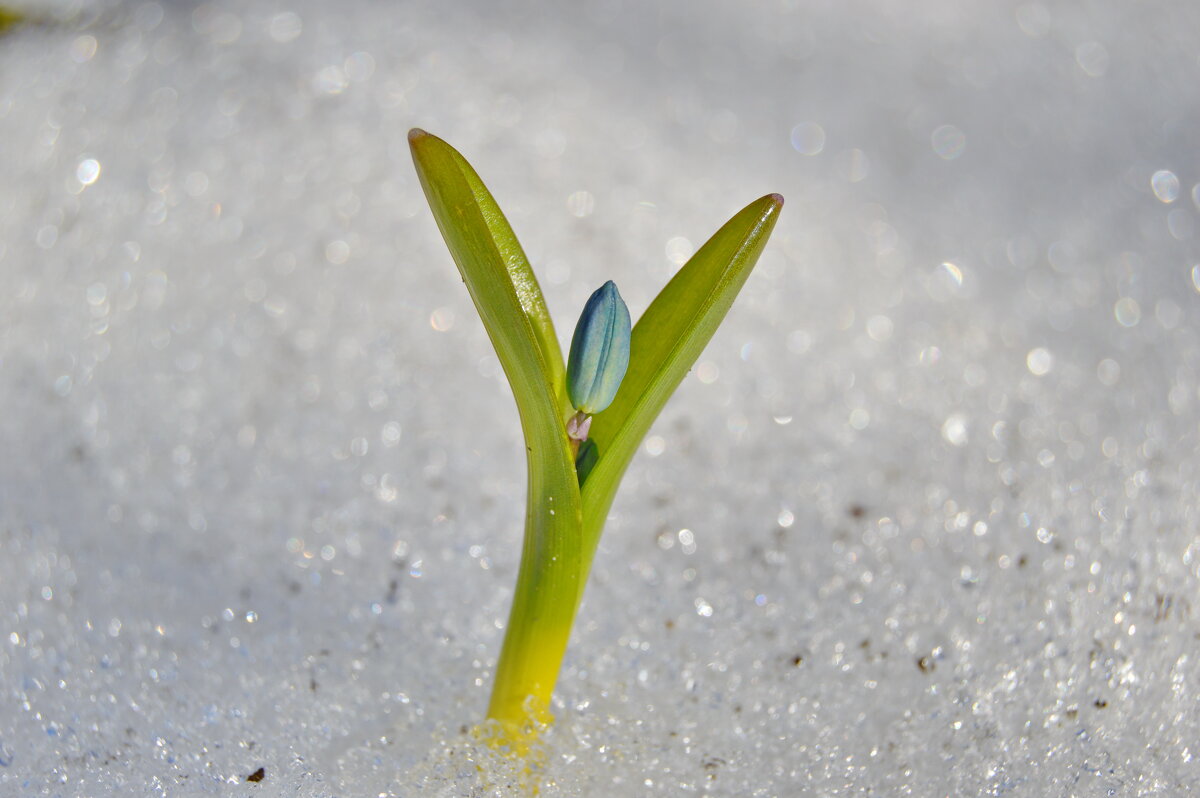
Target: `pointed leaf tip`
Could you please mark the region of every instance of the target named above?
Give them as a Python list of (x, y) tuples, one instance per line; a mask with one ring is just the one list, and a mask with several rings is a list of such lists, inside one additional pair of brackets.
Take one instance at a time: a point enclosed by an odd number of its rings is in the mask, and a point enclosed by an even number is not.
[(408, 134), (408, 140), (411, 142), (415, 142), (429, 135), (427, 132), (420, 128), (413, 127)]

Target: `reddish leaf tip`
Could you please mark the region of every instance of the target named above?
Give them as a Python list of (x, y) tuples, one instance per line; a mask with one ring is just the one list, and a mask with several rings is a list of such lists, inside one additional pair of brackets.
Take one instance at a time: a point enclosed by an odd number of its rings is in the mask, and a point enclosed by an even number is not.
[(408, 140), (411, 142), (415, 142), (430, 135), (422, 129), (418, 128), (412, 128), (408, 134)]

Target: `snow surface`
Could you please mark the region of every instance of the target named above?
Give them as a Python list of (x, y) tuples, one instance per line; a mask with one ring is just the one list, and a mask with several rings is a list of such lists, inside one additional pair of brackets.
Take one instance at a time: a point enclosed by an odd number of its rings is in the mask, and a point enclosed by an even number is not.
[(615, 278), (636, 317), (686, 256), (741, 206), (770, 191), (788, 198), (772, 242), (723, 327), (646, 440), (614, 507), (560, 682), (542, 796), (1187, 795), (1200, 777), (1200, 488), (1199, 4), (1191, 2), (706, 2), (64, 3), (30, 6), (36, 23), (0, 37), (0, 787), (2, 796), (454, 796), (503, 794), (504, 774), (484, 783), (466, 727), (482, 718), (517, 567), (523, 498), (522, 446), (510, 392), (429, 214), (411, 168), (405, 131), (419, 125), (458, 146), (489, 183), (532, 258), (565, 343), (584, 299), (606, 279)]

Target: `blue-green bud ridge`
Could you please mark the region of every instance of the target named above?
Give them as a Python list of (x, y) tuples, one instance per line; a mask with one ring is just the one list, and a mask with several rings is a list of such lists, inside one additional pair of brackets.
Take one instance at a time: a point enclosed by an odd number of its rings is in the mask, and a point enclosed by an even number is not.
[(611, 279), (593, 293), (585, 305), (572, 339), (567, 366), (567, 390), (572, 406), (583, 413), (592, 414), (602, 411), (612, 402), (628, 367), (631, 330), (630, 313)]

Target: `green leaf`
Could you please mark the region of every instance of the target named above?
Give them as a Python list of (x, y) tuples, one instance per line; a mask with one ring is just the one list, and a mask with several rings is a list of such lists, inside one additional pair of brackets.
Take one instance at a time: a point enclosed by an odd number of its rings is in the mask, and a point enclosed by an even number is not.
[[(564, 422), (573, 412), (567, 402), (562, 354), (537, 281), (512, 230), (480, 178), (460, 154), (443, 141), (418, 129), (411, 131), (409, 140), (417, 172), (441, 232), (466, 284), (511, 385), (519, 411), (527, 450), (528, 486), (525, 536), (520, 575), (488, 716), (517, 725), (544, 710), (549, 702), (584, 579), (578, 480)], [(530, 696), (538, 706), (528, 706)]]
[(728, 311), (766, 244), (783, 204), (783, 197), (773, 193), (754, 202), (737, 214), (706, 242), (658, 295), (633, 328), (629, 368), (611, 406), (593, 417), (590, 435), (601, 454), (582, 489), (586, 573), (622, 475), (657, 415), (704, 349)]
[[(492, 196), (470, 164), (446, 142), (418, 128), (409, 133), (410, 146), (419, 177), (439, 227), (501, 357), (520, 358), (525, 352), (501, 352), (501, 348), (522, 350), (528, 341), (516, 342), (531, 332), (535, 351), (540, 352), (541, 381), (552, 386), (556, 399), (564, 408), (564, 419), (572, 412), (565, 398), (565, 366), (555, 330), (537, 281), (519, 242)], [(529, 326), (513, 327), (511, 319), (523, 318)], [(532, 369), (534, 364), (517, 363)]]

